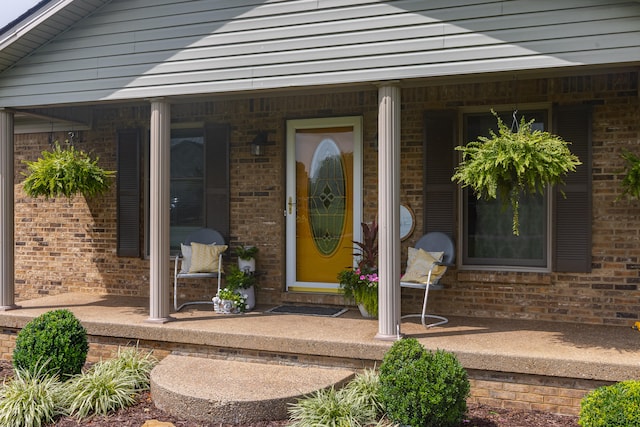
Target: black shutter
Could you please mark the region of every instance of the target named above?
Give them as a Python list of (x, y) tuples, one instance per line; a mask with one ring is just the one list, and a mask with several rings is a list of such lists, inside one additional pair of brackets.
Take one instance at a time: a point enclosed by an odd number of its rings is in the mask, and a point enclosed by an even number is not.
[[(587, 105), (557, 107), (554, 110), (554, 132), (566, 141), (571, 142), (570, 149), (577, 156), (583, 164), (577, 167), (576, 172), (570, 173), (565, 177), (565, 185), (556, 187), (554, 194), (554, 271), (561, 272), (591, 272), (591, 228), (592, 224), (591, 165), (591, 107)], [(564, 192), (564, 198), (560, 190)]]
[(140, 215), (140, 201), (141, 167), (140, 157), (141, 147), (139, 130), (125, 130), (117, 132), (117, 236), (117, 255), (124, 257), (137, 257), (141, 256), (140, 232), (141, 228)]
[(205, 135), (206, 147), (205, 151), (206, 161), (206, 226), (220, 232), (228, 243), (230, 232), (230, 191), (229, 168), (229, 152), (230, 134), (228, 125), (214, 124), (208, 124), (205, 129)]
[(424, 212), (424, 233), (435, 231), (443, 232), (455, 239), (456, 197), (456, 184), (451, 181), (457, 157), (454, 148), (456, 144), (457, 123), (455, 111), (445, 110), (447, 111), (430, 111), (425, 113), (424, 178), (423, 194)]

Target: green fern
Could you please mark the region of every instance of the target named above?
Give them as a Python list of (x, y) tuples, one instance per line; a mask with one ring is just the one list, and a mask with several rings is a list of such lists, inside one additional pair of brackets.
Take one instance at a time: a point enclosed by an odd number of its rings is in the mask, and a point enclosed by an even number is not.
[(32, 197), (44, 196), (46, 198), (52, 198), (63, 196), (70, 198), (77, 194), (83, 194), (86, 198), (105, 193), (110, 188), (111, 178), (115, 175), (115, 171), (106, 171), (97, 165), (98, 158), (92, 159), (85, 151), (75, 149), (73, 144), (63, 149), (56, 142), (52, 151), (45, 151), (41, 153), (42, 157), (35, 161), (24, 161), (29, 172), (25, 174), (24, 189), (27, 194)]
[(621, 184), (623, 192), (618, 198), (619, 199), (626, 196), (630, 199), (640, 199), (640, 158), (636, 155), (629, 151), (625, 151), (620, 155), (625, 161), (625, 169), (622, 171), (625, 175)]
[(516, 133), (507, 127), (497, 114), (492, 110), (498, 125), (498, 134), (490, 130), (490, 138), (480, 136), (477, 141), (470, 142), (465, 146), (459, 146), (455, 149), (462, 152), (462, 161), (456, 168), (452, 180), (459, 183), (464, 187), (471, 187), (478, 199), (493, 200), (499, 196), (503, 202), (503, 207), (511, 206), (513, 213), (513, 235), (519, 235), (519, 202), (521, 194), (543, 193), (547, 185), (564, 184), (563, 177), (569, 172), (573, 172), (581, 163), (576, 155), (571, 153), (566, 142), (559, 137), (546, 132), (532, 129), (533, 120), (526, 122), (523, 116)]

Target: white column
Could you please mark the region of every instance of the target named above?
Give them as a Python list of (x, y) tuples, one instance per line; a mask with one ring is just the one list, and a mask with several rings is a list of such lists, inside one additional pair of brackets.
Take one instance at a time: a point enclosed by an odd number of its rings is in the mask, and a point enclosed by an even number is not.
[(379, 232), (378, 236), (379, 250), (379, 330), (375, 338), (383, 340), (396, 340), (400, 334), (400, 231), (399, 195), (400, 189), (400, 96), (401, 92), (396, 83), (390, 83), (379, 87), (378, 140), (378, 156), (379, 160), (378, 169), (378, 186), (379, 190), (378, 211)]
[(15, 271), (14, 260), (14, 146), (14, 116), (12, 112), (4, 109), (0, 109), (0, 282), (0, 310), (8, 310), (18, 308), (15, 304), (15, 296), (14, 275)]
[(147, 322), (162, 323), (173, 320), (170, 316), (170, 279), (169, 272), (170, 250), (169, 214), (170, 182), (170, 105), (165, 99), (152, 99), (151, 104), (150, 135), (150, 254), (150, 316)]

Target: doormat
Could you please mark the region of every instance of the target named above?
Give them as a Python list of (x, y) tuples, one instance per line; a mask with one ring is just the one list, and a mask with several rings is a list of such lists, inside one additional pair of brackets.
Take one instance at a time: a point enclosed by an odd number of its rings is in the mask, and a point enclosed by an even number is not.
[(334, 307), (312, 306), (283, 305), (281, 305), (270, 309), (266, 311), (270, 313), (290, 314), (311, 315), (316, 316), (337, 317), (349, 310), (346, 308)]

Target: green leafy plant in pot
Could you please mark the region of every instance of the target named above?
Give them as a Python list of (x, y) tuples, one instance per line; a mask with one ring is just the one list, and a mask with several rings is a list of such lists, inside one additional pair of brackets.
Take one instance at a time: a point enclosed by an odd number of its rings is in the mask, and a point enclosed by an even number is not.
[[(224, 289), (226, 295), (230, 292), (235, 292), (236, 294), (244, 296), (244, 305), (243, 310), (252, 310), (255, 306), (255, 286), (257, 282), (257, 278), (253, 273), (242, 270), (237, 265), (230, 265), (225, 276), (225, 288), (220, 291), (221, 293)], [(217, 297), (222, 299), (219, 292)]]
[(242, 270), (247, 270), (250, 272), (255, 272), (255, 259), (258, 249), (256, 246), (239, 246), (235, 248), (234, 252), (238, 259), (238, 267)]
[(527, 122), (522, 118), (515, 132), (504, 124), (496, 112), (492, 110), (498, 125), (498, 134), (490, 129), (490, 137), (478, 137), (478, 141), (469, 142), (466, 146), (459, 146), (455, 149), (462, 152), (462, 160), (455, 170), (452, 179), (465, 187), (471, 187), (478, 199), (493, 200), (499, 196), (503, 204), (503, 208), (511, 207), (513, 214), (512, 230), (514, 235), (519, 235), (519, 201), (522, 194), (543, 193), (547, 185), (564, 184), (563, 177), (569, 172), (573, 172), (581, 163), (576, 155), (571, 153), (566, 142), (558, 136), (542, 131), (533, 129), (533, 120)]
[(27, 166), (28, 172), (24, 181), (24, 190), (31, 197), (43, 196), (47, 198), (52, 198), (63, 196), (70, 198), (78, 194), (90, 197), (105, 193), (110, 188), (111, 180), (115, 175), (115, 171), (107, 171), (97, 165), (99, 158), (92, 159), (86, 152), (77, 149), (71, 144), (63, 148), (56, 142), (53, 146), (52, 151), (43, 151), (40, 158), (35, 161), (23, 161)]
[(625, 198), (640, 200), (640, 157), (633, 153), (627, 150), (626, 150), (620, 155), (625, 162), (625, 168), (621, 171), (624, 175), (622, 182), (621, 181), (622, 192), (618, 199)]
[(361, 223), (363, 239), (362, 242), (353, 241), (356, 246), (356, 252), (353, 254), (358, 257), (358, 264), (356, 268), (349, 267), (343, 270), (338, 274), (337, 278), (340, 284), (340, 288), (346, 298), (353, 300), (359, 305), (361, 305), (368, 314), (373, 316), (377, 316), (378, 310), (378, 244), (377, 240), (378, 230), (378, 225), (375, 220), (370, 223)]

